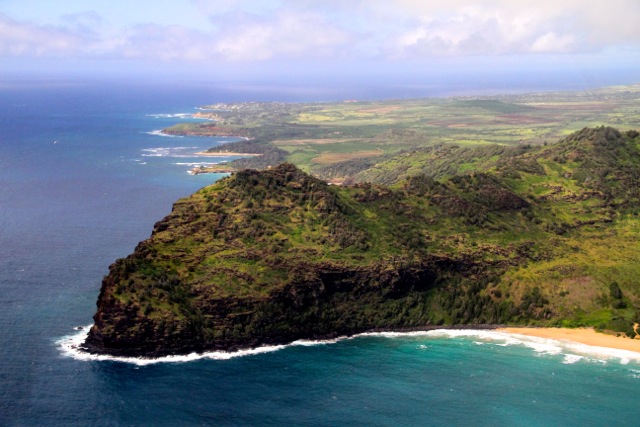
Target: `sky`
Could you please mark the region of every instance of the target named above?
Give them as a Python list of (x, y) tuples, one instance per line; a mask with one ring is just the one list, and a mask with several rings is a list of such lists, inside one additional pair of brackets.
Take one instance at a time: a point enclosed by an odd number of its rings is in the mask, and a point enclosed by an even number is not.
[(415, 82), (473, 79), (479, 83), (507, 81), (524, 85), (535, 85), (536, 81), (578, 81), (585, 85), (640, 82), (640, 0), (263, 0), (138, 0), (127, 2), (108, 0), (0, 0), (0, 73), (175, 76), (221, 79), (257, 79), (262, 78), (305, 79), (339, 77), (362, 80), (391, 79)]

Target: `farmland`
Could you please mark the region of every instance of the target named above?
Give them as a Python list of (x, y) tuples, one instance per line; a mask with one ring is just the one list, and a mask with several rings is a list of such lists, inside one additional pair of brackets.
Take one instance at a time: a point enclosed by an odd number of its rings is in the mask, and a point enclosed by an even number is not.
[[(278, 149), (268, 162), (258, 158), (237, 161), (237, 168), (249, 167), (262, 168), (284, 161), (291, 162), (303, 170), (324, 178), (341, 182), (368, 168), (391, 159), (395, 156), (443, 144), (470, 147), (493, 144), (504, 145), (541, 145), (555, 141), (585, 127), (611, 125), (623, 131), (640, 127), (640, 85), (610, 87), (578, 92), (553, 92), (485, 97), (464, 97), (373, 101), (361, 100), (338, 101), (330, 103), (302, 103), (298, 104), (268, 103), (213, 104), (206, 107), (197, 116), (211, 121), (194, 123), (184, 123), (165, 130), (166, 133), (204, 136), (235, 135), (249, 138), (257, 144), (264, 144)], [(240, 151), (232, 143), (224, 149)]]

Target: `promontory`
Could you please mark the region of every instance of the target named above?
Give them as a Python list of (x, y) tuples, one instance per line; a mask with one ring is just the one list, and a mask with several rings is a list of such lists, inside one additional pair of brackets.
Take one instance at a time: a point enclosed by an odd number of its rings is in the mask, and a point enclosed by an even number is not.
[(215, 350), (234, 350), (297, 340), (327, 338), (373, 330), (390, 330), (448, 325), (475, 325), (498, 324), (575, 326), (588, 325), (634, 336), (633, 323), (639, 319), (640, 295), (640, 137), (637, 131), (601, 127), (586, 128), (550, 144), (487, 145), (472, 147), (438, 144), (403, 153), (374, 165), (367, 173), (370, 181), (341, 186), (330, 185), (287, 162), (264, 170), (243, 169), (175, 203), (169, 216), (156, 223), (152, 235), (125, 258), (116, 261), (103, 281), (93, 325), (84, 345), (89, 352), (131, 356), (158, 356)]

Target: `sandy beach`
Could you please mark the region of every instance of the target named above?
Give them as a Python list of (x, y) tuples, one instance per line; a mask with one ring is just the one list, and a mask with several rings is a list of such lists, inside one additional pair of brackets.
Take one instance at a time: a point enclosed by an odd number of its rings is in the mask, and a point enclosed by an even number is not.
[(562, 341), (571, 341), (587, 345), (630, 351), (640, 353), (640, 340), (625, 338), (597, 332), (591, 328), (537, 328), (515, 327), (499, 328), (498, 331), (557, 340)]
[(198, 152), (194, 154), (201, 156), (214, 157), (240, 156), (244, 156), (246, 157), (253, 156), (260, 156), (263, 154), (251, 153), (229, 152), (224, 151), (226, 152)]

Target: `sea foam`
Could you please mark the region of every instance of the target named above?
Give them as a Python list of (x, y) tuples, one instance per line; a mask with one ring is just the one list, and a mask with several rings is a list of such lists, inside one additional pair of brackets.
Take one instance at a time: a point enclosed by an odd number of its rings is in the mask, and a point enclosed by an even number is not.
[(165, 137), (172, 138), (183, 138), (183, 136), (181, 135), (176, 135), (164, 133), (162, 130), (151, 130), (153, 131), (144, 132), (149, 135)]
[(178, 147), (161, 147), (145, 148), (140, 151), (142, 151), (141, 156), (144, 157), (162, 157), (185, 158), (190, 158), (199, 157), (192, 151), (200, 149), (198, 147), (188, 146), (180, 146)]
[[(134, 364), (140, 366), (158, 363), (182, 363), (206, 359), (213, 360), (228, 360), (233, 358), (251, 356), (278, 351), (286, 348), (300, 346), (305, 347), (334, 344), (342, 341), (370, 337), (379, 337), (391, 339), (418, 338), (427, 340), (441, 338), (469, 338), (474, 345), (521, 346), (527, 348), (539, 355), (562, 356), (562, 364), (572, 364), (580, 362), (605, 363), (615, 360), (624, 365), (631, 363), (640, 363), (640, 353), (624, 350), (593, 346), (567, 341), (562, 341), (492, 330), (443, 329), (424, 331), (398, 332), (370, 332), (324, 340), (298, 340), (288, 344), (265, 346), (232, 352), (218, 351), (151, 358), (119, 357), (115, 356), (92, 354), (85, 351), (82, 346), (87, 337), (91, 326), (76, 328), (79, 332), (60, 338), (56, 343), (64, 356), (84, 361), (114, 361)], [(430, 348), (422, 342), (417, 348), (424, 349)]]
[(218, 162), (177, 162), (173, 163), (176, 165), (183, 166), (197, 167), (204, 166), (211, 166), (219, 164)]
[(452, 337), (471, 337), (480, 339), (486, 342), (493, 342), (499, 346), (522, 346), (528, 348), (541, 355), (559, 355), (563, 356), (564, 363), (575, 363), (579, 361), (585, 361), (605, 363), (609, 361), (617, 361), (622, 364), (627, 364), (631, 362), (640, 363), (640, 353), (618, 349), (588, 345), (567, 340), (557, 340), (493, 330), (443, 330), (428, 331), (429, 336)]
[(177, 113), (173, 114), (146, 114), (147, 117), (160, 118), (178, 118), (185, 119), (189, 118), (189, 119), (193, 118), (191, 113)]
[(132, 357), (123, 357), (95, 354), (89, 353), (82, 348), (82, 346), (88, 335), (91, 325), (86, 327), (76, 328), (81, 330), (77, 333), (60, 338), (56, 343), (60, 349), (63, 356), (70, 357), (77, 360), (84, 361), (112, 361), (132, 364), (142, 366), (159, 363), (182, 363), (195, 361), (204, 359), (219, 360), (228, 360), (232, 358), (248, 356), (276, 351), (287, 347), (287, 345), (279, 345), (259, 347), (254, 349), (242, 350), (234, 352), (227, 352), (219, 351), (203, 353), (193, 353), (185, 355), (175, 355), (156, 358)]

